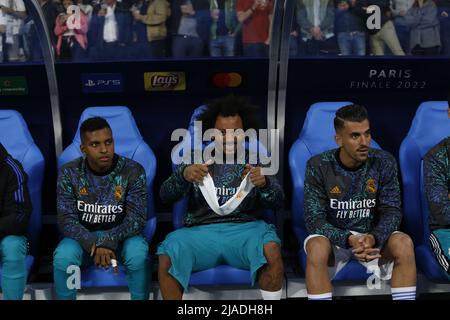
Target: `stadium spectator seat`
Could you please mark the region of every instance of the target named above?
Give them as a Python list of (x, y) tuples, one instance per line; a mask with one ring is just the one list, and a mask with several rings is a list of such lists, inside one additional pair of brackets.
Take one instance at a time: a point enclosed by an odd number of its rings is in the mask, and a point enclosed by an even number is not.
[(428, 151), (445, 137), (450, 136), (450, 121), (447, 115), (448, 103), (445, 101), (428, 101), (421, 104), (417, 110), (409, 131), (402, 143), (400, 149), (399, 158), (403, 181), (403, 196), (404, 220), (407, 233), (411, 236), (414, 242), (417, 266), (426, 276), (430, 281), (441, 283), (446, 282), (450, 282), (442, 269), (439, 265), (433, 253), (429, 242), (430, 230), (428, 226), (428, 204), (424, 193), (423, 170), (423, 158)]
[[(156, 219), (153, 198), (153, 184), (156, 168), (156, 159), (153, 152), (150, 147), (146, 144), (141, 135), (134, 119), (130, 111), (127, 107), (119, 106), (112, 106), (110, 107), (90, 107), (84, 110), (79, 121), (78, 128), (73, 141), (63, 152), (58, 161), (58, 168), (82, 155), (79, 147), (81, 142), (79, 132), (81, 123), (85, 120), (92, 117), (99, 116), (105, 118), (111, 127), (113, 132), (116, 153), (134, 160), (141, 164), (146, 171), (148, 200), (147, 211), (147, 222), (144, 233), (145, 238), (150, 242), (154, 234), (156, 226)], [(83, 268), (81, 276), (81, 287), (108, 287), (127, 286), (124, 266), (119, 263), (119, 275), (114, 274), (112, 268), (107, 271), (102, 270), (94, 266)]]
[[(335, 112), (341, 107), (352, 103), (350, 102), (320, 102), (312, 105), (308, 111), (306, 117), (303, 127), (298, 138), (291, 148), (289, 155), (289, 163), (293, 185), (292, 204), (292, 213), (293, 229), (300, 246), (299, 255), (300, 265), (303, 272), (306, 270), (306, 255), (303, 249), (303, 245), (305, 238), (309, 235), (304, 222), (304, 209), (303, 205), (304, 191), (304, 180), (307, 162), (311, 157), (330, 149), (337, 148), (334, 138), (335, 134), (333, 120), (335, 116)], [(356, 280), (366, 279), (369, 275), (364, 267), (356, 261), (352, 260), (336, 275), (333, 281)], [(376, 142), (372, 139), (371, 148), (380, 148)]]

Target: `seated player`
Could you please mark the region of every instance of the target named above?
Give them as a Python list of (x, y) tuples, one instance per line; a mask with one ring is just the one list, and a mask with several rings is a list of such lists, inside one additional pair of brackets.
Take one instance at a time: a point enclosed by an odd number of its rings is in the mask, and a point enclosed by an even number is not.
[[(247, 157), (243, 163), (223, 164), (179, 164), (173, 173), (162, 185), (160, 195), (164, 202), (174, 202), (187, 195), (189, 199), (188, 210), (184, 217), (184, 227), (170, 233), (160, 245), (157, 252), (159, 256), (159, 281), (163, 299), (181, 299), (183, 292), (187, 290), (191, 273), (211, 268), (223, 264), (230, 265), (237, 268), (250, 270), (253, 284), (257, 281), (264, 299), (281, 299), (284, 270), (280, 249), (280, 241), (273, 226), (260, 219), (264, 209), (279, 209), (283, 205), (284, 194), (275, 177), (261, 174), (261, 167), (256, 164), (250, 165)], [(206, 109), (197, 119), (202, 122), (203, 131), (214, 127), (224, 134), (216, 140), (217, 146), (224, 145), (220, 153), (231, 158), (237, 155), (237, 143), (229, 132), (238, 129), (246, 130), (250, 128), (258, 129), (257, 109), (242, 98), (231, 95), (208, 104)], [(252, 189), (241, 197), (241, 191), (248, 190), (241, 185), (248, 186), (250, 181)], [(223, 213), (217, 209), (218, 205), (225, 209)], [(236, 205), (240, 201), (239, 205), (233, 209), (232, 204)]]
[(20, 163), (11, 157), (0, 142), (0, 257), (2, 265), (2, 276), (1, 283), (4, 300), (21, 300), (24, 294), (27, 278), (27, 271), (25, 261), (28, 249), (26, 234), (32, 209), (27, 183), (28, 177)]
[[(443, 140), (429, 151), (424, 158), (424, 169), (425, 191), (428, 202), (429, 210), (429, 224), (431, 231), (430, 242), (437, 260), (447, 274), (450, 280), (450, 136)], [(450, 107), (449, 105), (448, 116), (450, 122)]]
[(395, 159), (388, 152), (370, 148), (371, 135), (367, 111), (362, 105), (349, 105), (339, 109), (336, 113), (334, 124), (336, 132), (336, 141), (340, 148), (327, 151), (311, 158), (307, 164), (304, 194), (305, 222), (309, 234), (304, 243), (304, 249), (307, 254), (306, 283), (309, 300), (331, 300), (332, 294), (331, 280), (351, 259), (355, 259), (383, 280), (391, 280), (392, 295), (394, 300), (407, 299), (415, 299), (416, 283), (416, 270), (413, 243), (409, 236), (398, 231), (402, 216), (401, 209), (401, 198)]
[(115, 154), (112, 130), (104, 118), (94, 117), (83, 122), (80, 128), (81, 148), (83, 156), (63, 166), (59, 174), (57, 188), (57, 215), (58, 225), (64, 237), (54, 252), (54, 280), (58, 299), (76, 299), (76, 290), (69, 287), (67, 283), (68, 277), (67, 268), (72, 265), (83, 266), (95, 264), (100, 268), (114, 267), (117, 260), (126, 267), (128, 284), (132, 300), (149, 299), (149, 274), (148, 245), (143, 236), (147, 213), (146, 175), (142, 166), (133, 160)]

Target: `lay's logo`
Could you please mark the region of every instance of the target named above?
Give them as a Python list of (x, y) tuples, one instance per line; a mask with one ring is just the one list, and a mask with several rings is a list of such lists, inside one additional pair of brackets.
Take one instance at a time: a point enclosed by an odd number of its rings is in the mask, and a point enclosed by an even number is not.
[(144, 81), (145, 91), (182, 91), (186, 90), (186, 77), (184, 72), (145, 72), (144, 75)]

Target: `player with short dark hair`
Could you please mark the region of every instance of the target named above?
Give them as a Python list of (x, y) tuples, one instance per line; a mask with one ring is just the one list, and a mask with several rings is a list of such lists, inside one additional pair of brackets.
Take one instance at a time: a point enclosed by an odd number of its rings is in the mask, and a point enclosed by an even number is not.
[(311, 158), (307, 163), (304, 194), (304, 207), (306, 228), (310, 234), (305, 240), (304, 249), (307, 254), (306, 281), (308, 298), (312, 300), (331, 300), (332, 294), (331, 279), (352, 259), (356, 259), (372, 272), (380, 271), (379, 277), (384, 280), (392, 279), (391, 284), (393, 299), (415, 299), (416, 272), (413, 243), (408, 235), (398, 231), (402, 216), (401, 209), (401, 199), (396, 162), (392, 155), (385, 151), (370, 148), (371, 134), (367, 111), (362, 105), (348, 105), (339, 109), (334, 120), (336, 131), (335, 139), (340, 148), (327, 151)]
[(80, 127), (81, 149), (83, 156), (64, 165), (60, 170), (57, 187), (57, 214), (58, 226), (64, 237), (54, 252), (54, 280), (58, 299), (76, 299), (76, 290), (68, 287), (67, 281), (69, 276), (66, 269), (70, 266), (81, 266), (95, 264), (101, 268), (115, 267), (117, 260), (126, 267), (128, 284), (132, 300), (149, 300), (149, 272), (148, 245), (142, 234), (147, 220), (147, 204), (146, 175), (142, 166), (133, 160), (115, 154), (114, 141), (111, 128), (105, 119), (97, 117), (85, 120)]

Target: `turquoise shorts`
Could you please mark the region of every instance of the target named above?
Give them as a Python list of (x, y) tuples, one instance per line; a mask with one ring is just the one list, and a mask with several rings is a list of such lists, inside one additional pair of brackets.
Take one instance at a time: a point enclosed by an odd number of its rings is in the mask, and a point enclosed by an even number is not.
[(430, 239), (431, 246), (438, 262), (443, 269), (444, 269), (447, 275), (450, 280), (450, 229), (438, 229), (431, 232)]
[(209, 269), (219, 265), (226, 264), (236, 268), (250, 270), (252, 278), (252, 286), (256, 281), (258, 269), (267, 263), (267, 261), (263, 253), (264, 245), (269, 242), (274, 242), (281, 246), (281, 242), (276, 233), (274, 226), (263, 221), (253, 221), (245, 223), (224, 223), (212, 224), (181, 228), (168, 234), (166, 238), (159, 246), (157, 251), (157, 255), (166, 255), (170, 258), (172, 265), (169, 272), (182, 286), (186, 292), (187, 290), (191, 273)]

